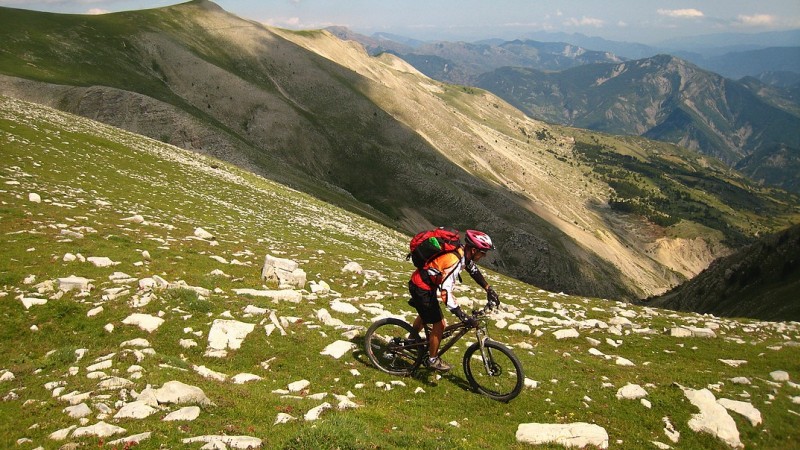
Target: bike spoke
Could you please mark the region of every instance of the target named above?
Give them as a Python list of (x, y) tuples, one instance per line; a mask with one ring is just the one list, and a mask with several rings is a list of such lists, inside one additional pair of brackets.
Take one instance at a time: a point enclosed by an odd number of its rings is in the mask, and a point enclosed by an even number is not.
[(507, 401), (515, 397), (519, 392), (521, 388), (523, 377), (519, 362), (508, 349), (495, 343), (485, 347), (483, 351), (477, 346), (471, 348), (472, 353), (464, 361), (466, 374), (474, 388), (485, 395), (495, 399)]
[(366, 347), (368, 356), (374, 365), (385, 372), (397, 375), (407, 375), (413, 372), (419, 365), (421, 360), (420, 356), (424, 350), (424, 344), (408, 339), (410, 335), (417, 336), (411, 326), (405, 322), (396, 320), (385, 320), (375, 324), (368, 332), (366, 338)]

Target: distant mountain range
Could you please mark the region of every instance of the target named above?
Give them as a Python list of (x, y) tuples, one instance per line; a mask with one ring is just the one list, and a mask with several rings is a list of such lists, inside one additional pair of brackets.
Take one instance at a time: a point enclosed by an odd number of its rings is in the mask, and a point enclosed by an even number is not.
[(767, 102), (750, 90), (747, 85), (725, 78), (669, 55), (660, 56), (614, 64), (600, 64), (584, 65), (556, 73), (523, 68), (506, 67), (480, 75), (475, 84), (500, 96), (532, 116), (549, 121), (618, 134), (637, 134), (653, 139), (671, 142), (717, 157), (732, 165), (756, 151), (778, 145), (800, 148), (800, 116), (779, 107), (776, 102)]
[[(680, 58), (664, 54), (629, 60), (609, 51), (599, 51), (563, 42), (515, 41), (410, 43), (394, 37), (377, 40), (339, 28), (330, 30), (343, 39), (357, 40), (372, 54), (388, 52), (398, 55), (427, 75), (438, 80), (483, 88), (499, 96), (532, 117), (550, 122), (618, 134), (640, 135), (677, 144), (721, 159), (732, 166), (754, 153), (760, 154), (744, 163), (750, 173), (758, 173), (761, 181), (787, 189), (797, 189), (791, 169), (800, 165), (793, 149), (800, 149), (800, 101), (800, 47), (772, 47), (720, 55), (682, 52), (705, 66), (719, 69), (728, 78)], [(657, 48), (631, 44), (621, 47), (612, 42), (578, 35), (555, 35), (591, 46), (605, 46), (631, 54), (645, 54)], [(765, 44), (790, 41), (795, 33), (780, 33), (762, 37)], [(767, 152), (784, 148), (783, 158), (771, 158)], [(740, 48), (732, 36), (728, 49)], [(710, 47), (715, 41), (708, 37), (704, 42)], [(744, 77), (740, 82), (730, 79)]]

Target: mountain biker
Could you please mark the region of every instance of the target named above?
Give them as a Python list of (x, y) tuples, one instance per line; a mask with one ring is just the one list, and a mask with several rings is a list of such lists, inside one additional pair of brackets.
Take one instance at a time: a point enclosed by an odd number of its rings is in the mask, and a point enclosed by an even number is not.
[(467, 230), (465, 236), (465, 245), (454, 251), (443, 253), (429, 262), (421, 269), (416, 269), (409, 282), (409, 290), (412, 298), (408, 303), (416, 309), (419, 314), (412, 326), (418, 332), (422, 331), (424, 324), (432, 324), (432, 331), (429, 337), (429, 357), (426, 361), (426, 366), (435, 370), (445, 372), (451, 369), (450, 365), (441, 360), (438, 356), (439, 345), (446, 325), (437, 297), (437, 289), (439, 298), (454, 315), (469, 326), (475, 326), (474, 318), (462, 312), (452, 292), (456, 281), (460, 279), (460, 272), (465, 268), (475, 282), (485, 290), (489, 301), (499, 305), (498, 295), (485, 279), (476, 264), (490, 250), (494, 249), (491, 239), (487, 234), (476, 230)]

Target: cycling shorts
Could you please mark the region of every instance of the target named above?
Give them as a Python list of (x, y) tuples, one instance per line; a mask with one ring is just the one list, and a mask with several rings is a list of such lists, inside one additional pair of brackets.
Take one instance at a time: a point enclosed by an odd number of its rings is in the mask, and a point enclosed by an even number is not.
[(416, 309), (419, 315), (422, 319), (424, 323), (429, 324), (437, 323), (443, 320), (443, 314), (437, 298), (435, 290), (426, 290), (409, 281), (409, 291), (411, 295), (411, 300), (407, 303)]

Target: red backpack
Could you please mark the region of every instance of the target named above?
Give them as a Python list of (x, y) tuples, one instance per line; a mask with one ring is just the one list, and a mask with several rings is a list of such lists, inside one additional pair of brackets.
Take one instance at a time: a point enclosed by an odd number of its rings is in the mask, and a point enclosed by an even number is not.
[(458, 230), (440, 227), (435, 229), (421, 232), (414, 236), (410, 243), (410, 252), (405, 259), (411, 259), (415, 267), (422, 268), (430, 261), (441, 254), (454, 251), (461, 247), (460, 235)]

